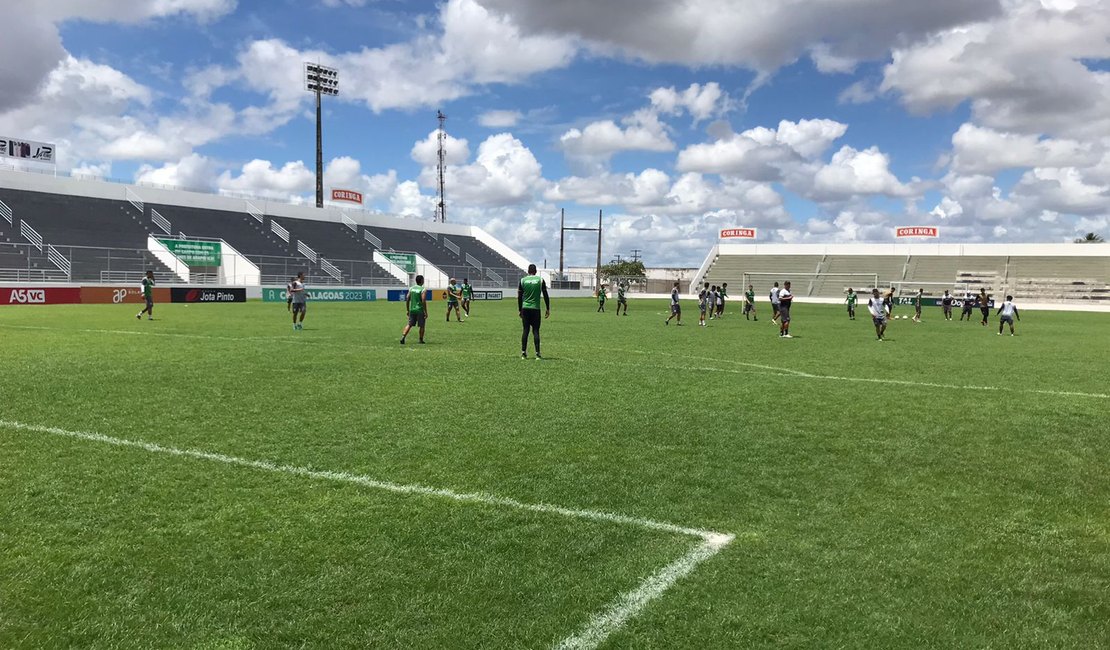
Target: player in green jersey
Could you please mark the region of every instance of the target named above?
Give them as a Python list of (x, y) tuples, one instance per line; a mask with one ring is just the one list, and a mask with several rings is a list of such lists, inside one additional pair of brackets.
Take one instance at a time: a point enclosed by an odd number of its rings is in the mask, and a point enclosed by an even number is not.
[(137, 318), (140, 320), (145, 312), (148, 316), (148, 320), (153, 320), (153, 289), (155, 282), (153, 271), (148, 270), (141, 282), (141, 288), (145, 303), (144, 309), (138, 313)]
[(624, 315), (627, 316), (627, 311), (628, 309), (626, 293), (628, 285), (623, 282), (619, 282), (617, 289), (617, 296), (618, 304), (616, 312), (618, 316), (621, 315), (621, 308), (623, 305), (624, 311)]
[(847, 309), (850, 320), (855, 320), (855, 310), (858, 297), (852, 288), (847, 288), (847, 295), (846, 299)]
[(400, 344), (404, 345), (407, 337), (413, 327), (418, 327), (420, 344), (425, 344), (425, 330), (427, 313), (426, 294), (424, 287), (424, 275), (417, 275), (415, 279), (415, 285), (410, 288), (405, 300), (407, 319), (407, 324), (403, 330)]
[(743, 311), (746, 319), (758, 321), (756, 309), (756, 302), (754, 289), (753, 285), (749, 284), (748, 289), (744, 294), (744, 298), (745, 302)]
[(458, 322), (462, 322), (460, 307), (460, 302), (462, 298), (461, 290), (455, 278), (450, 278), (449, 285), (447, 291), (447, 305), (446, 322), (450, 322), (450, 316), (453, 309)]
[(604, 306), (607, 298), (607, 294), (605, 285), (600, 285), (597, 292), (597, 297), (599, 306), (597, 312), (601, 313), (605, 312)]
[(520, 280), (518, 287), (518, 309), (523, 328), (521, 340), (521, 359), (527, 359), (527, 346), (529, 331), (532, 332), (537, 361), (541, 360), (540, 343), (540, 332), (541, 318), (540, 313), (541, 297), (545, 308), (544, 318), (550, 318), (550, 300), (546, 283), (542, 277), (538, 276), (535, 264), (530, 264), (528, 268), (528, 274)]
[(470, 314), (470, 307), (473, 296), (473, 288), (470, 284), (468, 278), (464, 278), (461, 289), (462, 301), (462, 308), (465, 315), (468, 318)]
[(727, 291), (727, 283), (724, 283), (718, 288), (716, 311), (717, 318), (720, 319), (723, 315), (725, 307), (725, 301), (728, 296)]

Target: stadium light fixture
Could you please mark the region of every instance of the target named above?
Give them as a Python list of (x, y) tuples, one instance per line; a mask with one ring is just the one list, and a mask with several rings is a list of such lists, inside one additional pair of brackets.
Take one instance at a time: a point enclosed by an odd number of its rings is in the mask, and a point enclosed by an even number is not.
[(304, 71), (305, 89), (315, 94), (316, 112), (316, 207), (322, 208), (324, 199), (323, 179), (322, 118), (321, 99), (323, 95), (338, 96), (339, 90), (338, 73), (337, 69), (315, 63), (304, 62)]

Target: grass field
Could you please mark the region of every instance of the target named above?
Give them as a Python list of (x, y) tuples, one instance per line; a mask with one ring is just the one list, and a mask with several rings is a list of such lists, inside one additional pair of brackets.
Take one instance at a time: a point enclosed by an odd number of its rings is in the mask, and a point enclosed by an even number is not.
[(590, 300), (558, 300), (543, 327), (545, 361), (520, 360), (514, 302), (480, 303), (463, 325), (432, 318), (426, 346), (397, 344), (403, 317), (399, 303), (312, 304), (304, 332), (292, 332), (284, 305), (159, 305), (154, 322), (135, 321), (132, 306), (16, 307), (0, 310), (4, 363), (0, 383), (0, 648), (541, 648), (550, 646), (624, 648), (983, 648), (1110, 648), (1110, 316), (1027, 311), (1013, 339), (977, 324), (898, 321), (879, 345), (866, 316), (849, 323), (840, 307), (796, 305), (792, 340), (780, 340), (766, 319), (746, 323), (738, 311), (702, 330), (688, 302), (685, 327), (662, 326), (665, 301), (633, 301), (629, 318), (597, 314)]

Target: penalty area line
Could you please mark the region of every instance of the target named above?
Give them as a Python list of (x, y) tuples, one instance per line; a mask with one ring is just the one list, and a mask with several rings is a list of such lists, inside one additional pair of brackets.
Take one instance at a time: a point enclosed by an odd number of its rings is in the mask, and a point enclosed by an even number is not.
[(569, 518), (618, 524), (698, 538), (696, 547), (642, 581), (635, 589), (621, 594), (602, 611), (595, 614), (582, 628), (559, 643), (556, 648), (570, 650), (593, 650), (638, 615), (654, 600), (660, 597), (678, 581), (692, 573), (697, 566), (716, 555), (734, 540), (734, 535), (598, 510), (573, 508), (541, 503), (530, 503), (486, 493), (469, 493), (415, 484), (400, 484), (340, 471), (317, 470), (308, 467), (274, 463), (193, 449), (175, 447), (99, 434), (5, 420), (0, 420), (0, 427), (17, 431), (46, 434), (179, 457), (210, 461), (241, 467), (314, 479), (353, 484), (399, 494), (442, 498), (459, 502), (509, 508), (529, 512), (558, 515)]

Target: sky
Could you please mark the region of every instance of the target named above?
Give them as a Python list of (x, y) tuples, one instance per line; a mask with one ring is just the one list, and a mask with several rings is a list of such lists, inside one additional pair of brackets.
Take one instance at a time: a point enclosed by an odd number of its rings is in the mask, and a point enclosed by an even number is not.
[[(0, 43), (0, 134), (57, 144), (59, 171), (130, 181), (311, 202), (315, 186), (315, 112), (302, 78), (305, 60), (339, 69), (340, 96), (324, 100), (325, 186), (363, 192), (367, 208), (411, 219), (432, 220), (436, 201), (436, 110), (448, 115), (447, 221), (480, 226), (543, 266), (557, 265), (560, 209), (570, 225), (592, 225), (603, 210), (605, 259), (638, 251), (649, 266), (698, 266), (725, 228), (757, 228), (760, 242), (892, 242), (897, 225), (937, 226), (944, 242), (1060, 242), (1094, 231), (1110, 236), (1110, 3), (1103, 0), (573, 0), (446, 0), (440, 3), (367, 0), (9, 0), (0, 4), (6, 37)], [(597, 240), (581, 232), (568, 236), (568, 264), (591, 264)]]

